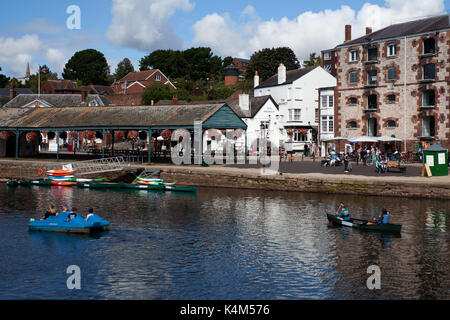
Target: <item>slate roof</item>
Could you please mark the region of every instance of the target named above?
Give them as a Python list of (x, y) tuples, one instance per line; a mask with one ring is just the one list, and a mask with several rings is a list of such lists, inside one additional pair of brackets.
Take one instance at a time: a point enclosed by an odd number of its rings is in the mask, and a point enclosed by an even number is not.
[[(273, 103), (277, 109), (279, 108), (278, 104), (274, 100), (271, 95), (267, 95), (259, 97), (250, 97), (250, 105), (249, 110), (242, 110), (239, 105), (239, 98), (235, 98), (219, 100), (212, 100), (199, 103), (226, 104), (232, 108), (235, 113), (241, 118), (253, 118), (265, 104), (268, 100), (272, 100)], [(192, 103), (187, 102), (179, 101), (180, 106), (181, 104), (190, 105), (197, 104), (200, 102), (190, 102)]]
[(369, 37), (371, 42), (402, 37), (410, 35), (418, 34), (427, 33), (435, 31), (449, 29), (450, 27), (450, 15), (446, 14), (446, 15), (437, 16), (413, 21), (403, 23), (395, 24), (363, 36), (359, 38), (343, 43), (336, 47), (346, 46), (364, 43), (368, 42)]
[[(286, 82), (285, 82), (279, 85), (281, 85), (292, 84), (293, 82), (307, 74), (313, 70), (318, 67), (306, 67), (308, 68), (303, 68), (292, 70), (286, 72)], [(278, 81), (278, 73), (276, 73), (276, 74), (260, 84), (259, 86), (254, 89), (257, 89), (278, 86), (279, 86)]]
[(3, 108), (14, 108), (26, 106), (27, 104), (31, 103), (39, 98), (42, 102), (46, 102), (48, 104), (53, 107), (74, 107), (87, 106), (90, 102), (96, 101), (99, 106), (107, 106), (112, 105), (106, 97), (98, 95), (88, 95), (85, 102), (83, 104), (81, 94), (44, 94), (40, 95), (40, 97), (36, 94), (20, 94), (12, 100), (3, 106)]
[[(17, 95), (22, 94), (33, 94), (33, 93), (30, 89), (26, 88), (14, 88), (14, 91)], [(7, 97), (9, 98), (10, 90), (9, 88), (0, 88), (0, 96)]]
[(75, 81), (71, 80), (47, 80), (48, 84), (49, 84), (55, 89), (53, 90), (62, 91), (68, 90), (71, 91), (80, 91), (82, 90)]
[(46, 128), (89, 128), (116, 127), (120, 128), (151, 127), (192, 127), (196, 120), (206, 121), (223, 107), (225, 104), (204, 104), (206, 105), (162, 106), (112, 107), (87, 107), (45, 108), (0, 108), (0, 122), (2, 127), (7, 128), (31, 128), (35, 129)]

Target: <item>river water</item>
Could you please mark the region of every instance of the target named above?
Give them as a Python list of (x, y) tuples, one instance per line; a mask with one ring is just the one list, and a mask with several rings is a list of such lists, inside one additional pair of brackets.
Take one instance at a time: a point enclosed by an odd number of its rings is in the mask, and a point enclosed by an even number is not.
[[(0, 249), (0, 299), (99, 299), (194, 300), (363, 299), (450, 299), (450, 218), (450, 202), (396, 198), (365, 197), (223, 189), (200, 189), (196, 195), (192, 194), (133, 191), (107, 191), (70, 188), (19, 187), (14, 189), (1, 185), (0, 190), (0, 228), (2, 239)], [(85, 214), (90, 206), (101, 216), (111, 222), (111, 231), (93, 236), (82, 236), (28, 231), (27, 221), (42, 215), (50, 202), (60, 207), (66, 203)], [(341, 200), (346, 203), (354, 217), (371, 218), (384, 206), (392, 212), (392, 222), (404, 224), (401, 236), (363, 232), (347, 228), (330, 228), (324, 213), (334, 211)], [(66, 273), (70, 265), (79, 266), (81, 273), (81, 290), (69, 290), (66, 283), (71, 274)], [(381, 272), (381, 290), (369, 290), (366, 283), (369, 277), (368, 268), (373, 265), (378, 266)]]

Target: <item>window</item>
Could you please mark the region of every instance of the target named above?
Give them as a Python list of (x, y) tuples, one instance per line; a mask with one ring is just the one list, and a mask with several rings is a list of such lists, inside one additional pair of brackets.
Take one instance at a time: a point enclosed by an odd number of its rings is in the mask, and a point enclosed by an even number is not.
[(378, 51), (377, 47), (372, 47), (368, 49), (368, 61), (377, 61)]
[(425, 107), (434, 107), (435, 105), (435, 91), (433, 90), (425, 90), (422, 97), (423, 98), (422, 101), (423, 101), (422, 105)]
[(351, 50), (349, 54), (349, 62), (354, 62), (358, 60), (358, 51), (356, 50)]
[(368, 76), (367, 80), (367, 84), (370, 86), (376, 86), (377, 84), (377, 70), (371, 70), (367, 72), (367, 76)]
[(391, 104), (395, 104), (396, 100), (396, 98), (395, 94), (391, 94), (387, 96), (387, 103)]
[(318, 123), (319, 121), (319, 110), (317, 107), (315, 110), (315, 123)]
[(351, 121), (350, 123), (349, 121), (348, 127), (351, 129), (355, 129), (357, 128), (357, 124), (356, 121)]
[(433, 38), (428, 38), (423, 41), (424, 46), (424, 50), (423, 53), (426, 54), (435, 54), (435, 39)]
[(157, 81), (161, 81), (161, 75), (160, 74), (156, 74), (155, 79)]
[(321, 125), (322, 133), (334, 133), (334, 116), (322, 116), (322, 120)]
[(357, 103), (357, 98), (355, 97), (351, 97), (350, 99), (349, 97), (348, 103), (351, 105), (356, 105)]
[(325, 52), (324, 55), (324, 60), (331, 60), (331, 53), (329, 52)]
[(396, 126), (396, 121), (394, 120), (388, 120), (386, 124), (386, 127), (389, 128), (395, 128)]
[(289, 112), (289, 121), (300, 121), (301, 117), (301, 109), (290, 109)]
[(261, 121), (260, 126), (260, 128), (269, 129), (269, 121)]
[(387, 56), (389, 57), (396, 56), (397, 52), (397, 47), (395, 43), (391, 43), (393, 44), (388, 44), (387, 49)]
[(349, 83), (352, 84), (359, 82), (358, 81), (358, 76), (357, 71), (353, 71), (349, 73)]
[(377, 108), (377, 95), (375, 94), (373, 94), (368, 96), (368, 109), (372, 110), (376, 110)]
[(307, 136), (308, 135), (300, 133), (300, 130), (294, 130), (294, 134), (293, 139), (294, 142), (301, 142), (308, 141)]
[(434, 80), (435, 78), (435, 64), (431, 63), (427, 64), (426, 63), (423, 67), (423, 80)]
[(331, 95), (325, 96), (327, 95), (323, 95), (322, 97), (321, 95), (321, 107), (324, 108), (328, 108), (326, 107), (333, 108), (334, 106), (334, 96), (329, 96)]
[(435, 135), (435, 118), (431, 116), (426, 116), (428, 117), (424, 117), (422, 121), (422, 136), (425, 137), (434, 137)]
[(395, 80), (397, 78), (396, 67), (389, 67), (387, 70), (387, 80)]

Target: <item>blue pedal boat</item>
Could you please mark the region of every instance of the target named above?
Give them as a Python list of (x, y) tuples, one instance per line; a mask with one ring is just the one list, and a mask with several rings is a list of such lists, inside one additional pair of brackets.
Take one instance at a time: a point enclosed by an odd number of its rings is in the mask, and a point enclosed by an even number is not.
[(45, 220), (39, 220), (31, 219), (28, 224), (30, 231), (47, 231), (52, 232), (75, 233), (89, 233), (105, 231), (109, 230), (110, 226), (110, 223), (96, 215), (91, 215), (87, 221), (83, 217), (79, 215), (67, 222), (69, 213), (67, 212), (61, 212), (55, 217), (50, 217)]

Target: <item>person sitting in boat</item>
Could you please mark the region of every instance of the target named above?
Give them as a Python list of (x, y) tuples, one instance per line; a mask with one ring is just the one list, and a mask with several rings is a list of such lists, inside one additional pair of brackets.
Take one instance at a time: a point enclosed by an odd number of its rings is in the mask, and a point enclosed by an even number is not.
[(68, 220), (65, 222), (70, 222), (70, 221), (78, 216), (77, 211), (78, 210), (74, 207), (73, 207), (71, 212), (70, 212), (68, 216)]
[(377, 224), (389, 224), (390, 222), (390, 215), (387, 209), (383, 208), (382, 210), (382, 214), (380, 215), (378, 219), (376, 219)]
[(45, 220), (49, 218), (51, 216), (52, 216), (56, 217), (57, 213), (55, 208), (53, 204), (50, 204), (50, 205), (47, 211), (43, 217), (42, 216), (41, 220)]
[(340, 206), (340, 211), (336, 214), (338, 218), (342, 218), (345, 221), (351, 221), (349, 213), (348, 208), (347, 209), (343, 203), (341, 203)]
[(62, 207), (62, 212), (70, 212), (69, 206), (66, 204), (65, 203)]
[(93, 208), (90, 208), (88, 211), (88, 213), (85, 219), (85, 221), (88, 221), (90, 217), (94, 215), (93, 211), (94, 212)]

